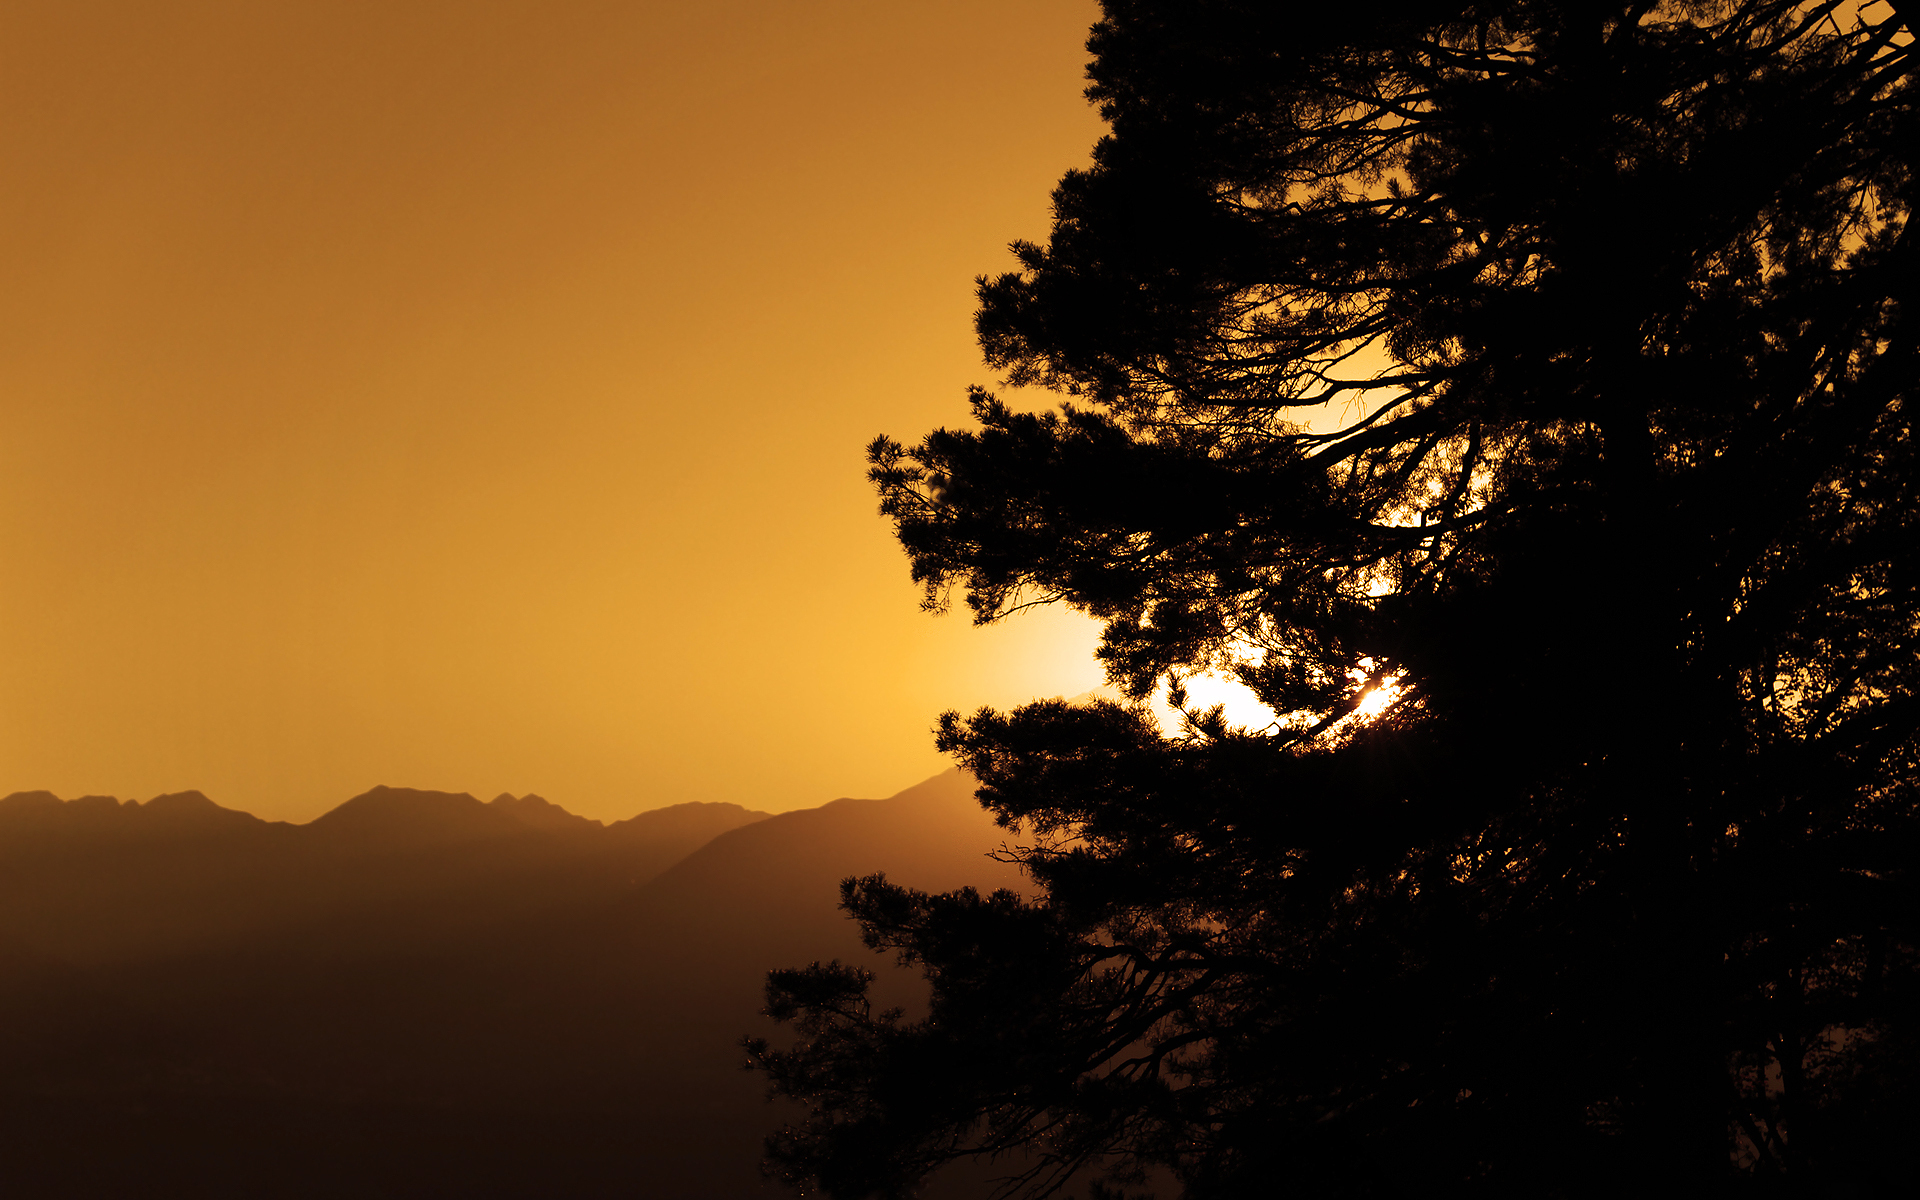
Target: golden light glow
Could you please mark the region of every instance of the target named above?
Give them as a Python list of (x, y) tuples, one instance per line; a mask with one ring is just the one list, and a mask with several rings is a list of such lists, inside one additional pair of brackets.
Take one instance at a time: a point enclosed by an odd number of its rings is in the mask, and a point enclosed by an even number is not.
[(1350, 718), (1365, 723), (1374, 720), (1400, 699), (1403, 692), (1400, 682), (1404, 677), (1404, 672), (1389, 673), (1383, 678), (1376, 678), (1376, 664), (1372, 658), (1362, 658), (1358, 667), (1349, 673), (1354, 683), (1366, 686)]
[[(1183, 681), (1187, 695), (1187, 709), (1197, 713), (1219, 705), (1227, 725), (1244, 730), (1259, 731), (1274, 727), (1280, 715), (1259, 700), (1253, 691), (1237, 680), (1218, 672), (1202, 672), (1188, 677)], [(1178, 713), (1167, 704), (1163, 690), (1156, 704), (1156, 712), (1163, 730), (1178, 732), (1184, 724)]]
[(1370, 720), (1377, 717), (1398, 699), (1401, 690), (1396, 684), (1389, 682), (1370, 689), (1364, 693), (1354, 712), (1355, 716), (1362, 720)]

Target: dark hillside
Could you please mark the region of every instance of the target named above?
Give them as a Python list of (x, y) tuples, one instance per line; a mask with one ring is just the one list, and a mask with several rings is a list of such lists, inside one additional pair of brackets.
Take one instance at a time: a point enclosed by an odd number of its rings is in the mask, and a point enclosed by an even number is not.
[[(393, 891), (376, 911), (269, 929), (225, 947), (81, 967), (12, 950), (0, 1007), (8, 1032), (0, 1042), (0, 1158), (7, 1194), (24, 1196), (719, 1197), (775, 1194), (755, 1173), (759, 1139), (780, 1117), (763, 1099), (761, 1081), (740, 1069), (739, 1036), (769, 1030), (756, 1014), (765, 970), (832, 956), (869, 958), (836, 905), (840, 877), (883, 869), (921, 887), (1012, 884), (1011, 870), (985, 856), (1002, 838), (971, 798), (971, 782), (953, 771), (885, 801), (844, 800), (725, 831), (649, 882), (511, 917), (518, 881), (505, 873), (451, 905), (443, 892)], [(702, 814), (685, 805), (606, 827), (603, 838), (695, 829)], [(436, 798), (417, 805), (460, 814), (470, 830), (487, 829), (464, 807)], [(363, 936), (375, 922), (411, 932), (400, 938)]]

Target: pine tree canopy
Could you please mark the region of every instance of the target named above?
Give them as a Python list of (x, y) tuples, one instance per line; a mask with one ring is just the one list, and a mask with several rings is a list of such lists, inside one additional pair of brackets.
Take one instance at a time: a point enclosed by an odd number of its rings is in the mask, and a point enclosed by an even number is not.
[[(1090, 39), (1089, 91), (1111, 131), (1056, 190), (1050, 240), (1013, 246), (1018, 269), (979, 282), (978, 332), (989, 366), (1059, 395), (1045, 412), (974, 393), (974, 426), (872, 445), (873, 478), (931, 607), (958, 595), (983, 622), (1037, 602), (1065, 603), (1105, 622), (1100, 658), (1128, 700), (945, 716), (938, 741), (974, 773), (1034, 884), (1032, 895), (920, 894), (871, 876), (844, 888), (869, 944), (925, 971), (931, 1006), (915, 1017), (869, 1005), (865, 971), (835, 962), (771, 975), (768, 1012), (797, 1026), (791, 1046), (750, 1043), (753, 1061), (812, 1115), (770, 1141), (770, 1163), (793, 1183), (839, 1198), (904, 1196), (946, 1162), (993, 1155), (1010, 1195), (1107, 1194), (1112, 1186), (1186, 1197), (1435, 1195), (1596, 1196), (1662, 1183), (1691, 1196), (1894, 1186), (1920, 1122), (1915, 860), (1920, 843), (1920, 536), (1911, 414), (1917, 370), (1912, 1), (1294, 5), (1243, 0), (1108, 0)], [(1164, 730), (1144, 701), (1204, 669), (1234, 675), (1277, 715), (1260, 729), (1201, 708)]]

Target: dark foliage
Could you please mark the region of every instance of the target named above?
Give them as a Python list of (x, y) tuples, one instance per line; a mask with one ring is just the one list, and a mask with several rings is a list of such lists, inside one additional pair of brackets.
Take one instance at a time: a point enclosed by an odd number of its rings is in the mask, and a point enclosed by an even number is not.
[(1912, 34), (1899, 6), (1745, 2), (1304, 5), (1110, 0), (1091, 40), (1091, 89), (1113, 131), (1057, 189), (1051, 242), (1015, 245), (1020, 270), (980, 283), (979, 335), (991, 365), (1067, 395), (1057, 411), (1030, 415), (977, 393), (977, 428), (873, 445), (874, 478), (932, 606), (957, 588), (981, 621), (1034, 602), (1065, 602), (1105, 620), (1104, 663), (1136, 701), (1203, 668), (1236, 673), (1278, 716), (1259, 730), (1198, 710), (1170, 737), (1136, 704), (1042, 704), (943, 720), (939, 742), (977, 774), (1043, 896), (919, 895), (874, 878), (849, 881), (844, 899), (872, 945), (925, 968), (933, 1004), (924, 1020), (868, 1010), (861, 973), (836, 964), (771, 977), (771, 1012), (799, 1023), (793, 1050), (752, 1049), (778, 1091), (813, 1104), (813, 1119), (771, 1143), (777, 1170), (837, 1197), (905, 1195), (925, 1172), (964, 1155), (1009, 1152), (1010, 1189), (1045, 1196), (1083, 1166), (1177, 1180), (1184, 1196), (1600, 1195), (1657, 1180), (1684, 1192), (1890, 1186), (1914, 1131), (1920, 536), (1911, 414), (1916, 374)]

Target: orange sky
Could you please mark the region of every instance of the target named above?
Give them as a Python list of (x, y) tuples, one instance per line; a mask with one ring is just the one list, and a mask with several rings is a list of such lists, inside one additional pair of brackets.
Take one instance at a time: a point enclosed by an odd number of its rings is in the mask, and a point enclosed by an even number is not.
[(1092, 2), (660, 2), (28, 0), (0, 7), (0, 788), (142, 797), (190, 787), (263, 817), (305, 820), (373, 784), (541, 795), (609, 820), (680, 800), (731, 800), (774, 810), (894, 791), (943, 767), (927, 732), (940, 709), (1080, 692), (1098, 684), (1088, 623), (1069, 614), (1028, 616), (988, 630), (925, 614), (862, 474), (865, 441), (965, 420), (964, 385), (989, 379), (971, 339), (972, 277), (1006, 267), (1008, 240), (1045, 235), (1050, 185), (1085, 156), (1101, 127), (1079, 94)]

